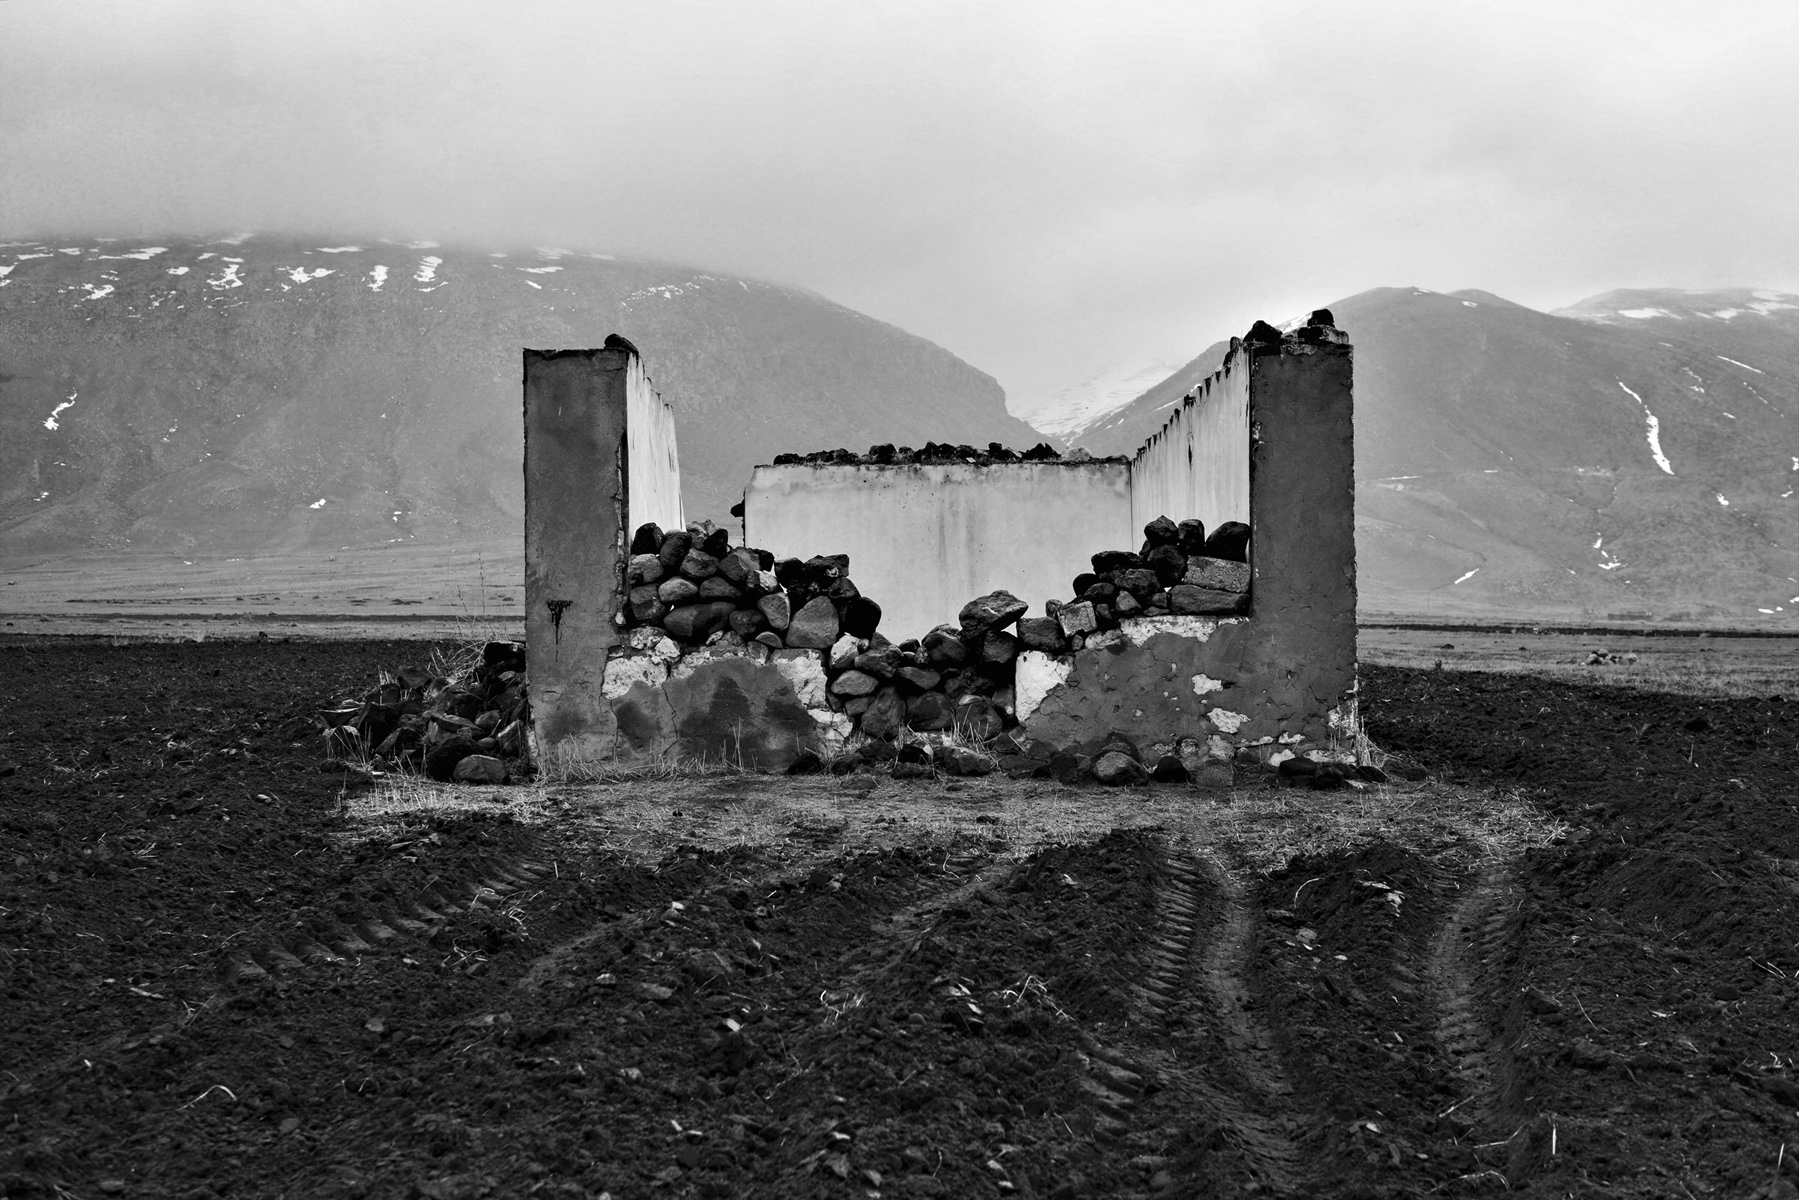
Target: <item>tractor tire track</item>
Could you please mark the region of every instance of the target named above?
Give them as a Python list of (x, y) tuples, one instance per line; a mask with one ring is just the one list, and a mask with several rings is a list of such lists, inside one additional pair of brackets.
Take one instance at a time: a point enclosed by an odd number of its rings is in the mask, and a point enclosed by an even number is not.
[(1463, 1131), (1472, 1132), (1492, 1114), (1500, 1072), (1501, 1049), (1480, 1010), (1484, 970), (1500, 950), (1505, 937), (1511, 886), (1510, 874), (1502, 864), (1489, 864), (1480, 871), (1448, 914), (1432, 945), (1428, 973), (1436, 992), (1438, 1044), (1449, 1057), (1451, 1074), (1457, 1081), (1462, 1098), (1439, 1115)]
[(133, 1031), (113, 1033), (46, 1061), (15, 1079), (35, 1086), (52, 1077), (81, 1069), (81, 1064), (140, 1044), (148, 1037), (176, 1033), (213, 1006), (233, 985), (254, 985), (277, 977), (290, 978), (300, 971), (353, 966), (362, 959), (391, 949), (403, 952), (417, 950), (469, 911), (529, 900), (540, 883), (555, 871), (552, 865), (523, 855), (489, 858), (454, 876), (437, 879), (410, 899), (365, 908), (360, 915), (344, 919), (313, 914), (287, 931), (253, 930), (243, 944), (215, 951), (214, 990), (186, 1006), (187, 1017), (174, 1016)]
[(478, 910), (498, 911), (531, 898), (544, 879), (554, 873), (552, 865), (522, 855), (490, 858), (452, 877), (436, 879), (411, 897), (364, 908), (360, 914), (348, 918), (316, 917), (285, 933), (261, 933), (244, 946), (227, 952), (218, 972), (222, 984), (251, 982), (312, 967), (342, 966), (390, 947), (407, 948), (414, 943), (431, 941), (457, 917)]
[[(1254, 926), (1240, 886), (1223, 867), (1207, 858), (1167, 849), (1157, 884), (1157, 921), (1145, 944), (1143, 977), (1134, 992), (1140, 1017), (1157, 1031), (1158, 1043), (1134, 1054), (1087, 1039), (1081, 1090), (1098, 1111), (1095, 1135), (1105, 1140), (1168, 1142), (1211, 1138), (1209, 1128), (1257, 1184), (1278, 1195), (1296, 1190), (1302, 1179), (1299, 1152), (1290, 1133), (1299, 1124), (1285, 1111), (1291, 1091), (1269, 1033), (1257, 1013), (1243, 970)], [(1149, 1122), (1138, 1112), (1150, 1091), (1173, 1097), (1175, 1105), (1156, 1104), (1156, 1130), (1133, 1128)], [(1223, 1164), (1207, 1162), (1200, 1170), (1221, 1185)], [(1169, 1165), (1167, 1158), (1140, 1154), (1134, 1162)]]
[[(944, 908), (959, 902), (1009, 869), (1006, 864), (994, 864), (990, 853), (965, 850), (946, 853), (907, 904), (871, 921), (870, 936), (857, 951), (857, 958), (865, 958), (899, 938), (907, 938), (907, 949), (912, 950), (927, 931), (911, 934), (909, 926), (918, 918), (931, 916), (931, 907)], [(526, 992), (535, 992), (558, 975), (565, 963), (602, 939), (629, 936), (660, 921), (672, 920), (669, 901), (662, 901), (609, 920), (559, 943), (537, 957), (514, 985)], [(803, 880), (812, 870), (835, 859), (836, 854), (820, 852), (797, 860), (785, 859), (761, 872), (728, 880), (728, 886), (757, 890), (777, 887), (781, 882)], [(714, 881), (694, 892), (694, 901), (721, 892), (726, 885)]]
[(1218, 1088), (1207, 1078), (1202, 1086), (1259, 1183), (1278, 1193), (1295, 1190), (1301, 1181), (1299, 1150), (1290, 1133), (1299, 1123), (1285, 1111), (1293, 1090), (1285, 1075), (1272, 1035), (1257, 1012), (1254, 998), (1244, 977), (1253, 924), (1243, 889), (1226, 868), (1208, 856), (1194, 856), (1183, 875), (1174, 875), (1191, 892), (1201, 878), (1213, 885), (1222, 909), (1207, 944), (1195, 938), (1194, 947), (1202, 986), (1219, 1021), (1219, 1032), (1234, 1066), (1253, 1090), (1248, 1097)]

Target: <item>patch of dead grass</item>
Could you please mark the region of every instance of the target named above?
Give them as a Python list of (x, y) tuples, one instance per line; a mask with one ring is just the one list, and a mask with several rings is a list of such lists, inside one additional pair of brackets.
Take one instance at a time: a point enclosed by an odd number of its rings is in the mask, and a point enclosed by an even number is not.
[(376, 826), (420, 813), (509, 811), (525, 824), (554, 825), (562, 836), (642, 861), (656, 861), (678, 846), (757, 849), (804, 858), (906, 846), (916, 848), (977, 841), (1008, 857), (1023, 858), (1048, 845), (1085, 843), (1122, 828), (1158, 828), (1178, 843), (1215, 853), (1237, 870), (1261, 872), (1279, 868), (1296, 855), (1326, 853), (1384, 841), (1459, 866), (1548, 844), (1567, 829), (1511, 790), (1459, 788), (1433, 782), (1332, 792), (1254, 787), (1216, 793), (1176, 787), (1109, 789), (997, 778), (896, 782), (881, 776), (797, 777), (686, 773), (671, 769), (666, 774), (584, 783), (546, 783), (501, 788), (435, 784), (412, 776), (384, 776), (363, 796), (346, 799), (347, 816)]

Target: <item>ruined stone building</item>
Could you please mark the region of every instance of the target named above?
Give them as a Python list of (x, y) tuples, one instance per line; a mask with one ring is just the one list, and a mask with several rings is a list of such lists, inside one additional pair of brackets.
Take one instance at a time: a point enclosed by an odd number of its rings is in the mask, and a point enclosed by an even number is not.
[(742, 540), (682, 527), (674, 413), (656, 394), (634, 346), (613, 337), (598, 351), (525, 351), (527, 631), (535, 748), (541, 757), (727, 759), (779, 771), (805, 751), (829, 751), (853, 739), (887, 743), (956, 733), (1029, 760), (1064, 751), (1091, 755), (1113, 736), (1186, 762), (1193, 771), (1245, 754), (1346, 759), (1355, 753), (1355, 613), (1352, 350), (1323, 311), (1291, 333), (1258, 323), (1129, 460), (935, 446), (786, 456), (754, 469), (745, 493)]

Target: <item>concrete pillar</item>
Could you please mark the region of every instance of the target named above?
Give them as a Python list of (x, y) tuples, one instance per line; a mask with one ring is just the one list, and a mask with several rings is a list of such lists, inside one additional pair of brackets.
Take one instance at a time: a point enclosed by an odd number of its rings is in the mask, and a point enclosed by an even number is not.
[(617, 722), (602, 689), (608, 650), (620, 641), (621, 630), (615, 619), (624, 601), (628, 543), (627, 453), (629, 382), (637, 357), (629, 342), (613, 335), (600, 350), (523, 350), (525, 507), (526, 631), (534, 750), (542, 764), (566, 754), (588, 759), (613, 755)]
[(1266, 679), (1274, 708), (1316, 715), (1336, 706), (1354, 687), (1356, 656), (1356, 594), (1352, 350), (1345, 335), (1328, 325), (1312, 325), (1285, 336), (1260, 324), (1237, 351), (1249, 355), (1250, 502), (1253, 640), (1245, 667)]

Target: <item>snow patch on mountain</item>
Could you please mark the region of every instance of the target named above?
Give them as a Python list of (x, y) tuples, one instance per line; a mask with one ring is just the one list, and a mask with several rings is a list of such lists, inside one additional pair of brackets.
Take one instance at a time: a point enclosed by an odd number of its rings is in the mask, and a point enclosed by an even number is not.
[(1799, 296), (1766, 290), (1758, 290), (1752, 293), (1758, 300), (1748, 306), (1751, 310), (1768, 316), (1775, 311), (1799, 309), (1799, 305), (1791, 301), (1799, 300)]
[(47, 430), (54, 431), (60, 427), (59, 416), (76, 402), (78, 392), (72, 392), (66, 400), (58, 404), (44, 421), (43, 425)]
[(1735, 288), (1714, 290), (1628, 289), (1605, 293), (1556, 311), (1551, 314), (1602, 323), (1659, 319), (1672, 320), (1696, 319), (1729, 322), (1742, 318), (1772, 318), (1779, 313), (1799, 310), (1799, 295), (1772, 290)]
[(1620, 380), (1617, 385), (1639, 404), (1644, 414), (1647, 428), (1647, 440), (1653, 459), (1662, 470), (1671, 476), (1675, 473), (1660, 444), (1660, 422), (1639, 395)]
[(1177, 363), (1119, 364), (1038, 400), (1021, 400), (1008, 406), (1014, 414), (1038, 429), (1065, 440), (1069, 439), (1082, 429), (1125, 406), (1184, 365)]

